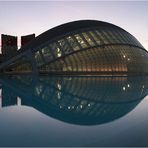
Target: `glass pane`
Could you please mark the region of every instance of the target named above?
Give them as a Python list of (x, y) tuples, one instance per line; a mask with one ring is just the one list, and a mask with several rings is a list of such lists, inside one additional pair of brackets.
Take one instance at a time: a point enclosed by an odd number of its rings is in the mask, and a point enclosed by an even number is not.
[(36, 53), (35, 51), (35, 60), (38, 66), (42, 65), (44, 63), (40, 53), (38, 50)]
[(86, 40), (89, 44), (91, 46), (95, 46), (95, 44), (94, 43), (88, 35), (87, 33), (82, 33), (82, 34)]
[(67, 40), (75, 52), (76, 51), (80, 49), (78, 45), (70, 35), (68, 38), (67, 36)]
[(42, 47), (41, 51), (44, 58), (46, 62), (48, 62), (52, 60), (53, 58), (53, 57), (50, 50), (48, 46), (47, 46), (43, 48)]
[(89, 32), (90, 34), (94, 39), (99, 46), (101, 44), (101, 40), (96, 36), (94, 32), (91, 31)]
[(97, 30), (94, 32), (97, 34), (98, 38), (100, 38), (101, 42), (101, 46), (103, 44), (107, 44), (108, 42), (101, 32)]
[(87, 48), (87, 45), (84, 41), (80, 36), (81, 35), (75, 34), (77, 35), (74, 35), (79, 44), (83, 47), (81, 48)]
[(67, 43), (64, 39), (61, 40), (58, 41), (58, 42), (60, 46), (62, 51), (66, 54), (68, 54), (72, 52), (71, 46), (70, 48)]
[(56, 43), (53, 43), (49, 45), (52, 51), (52, 53), (53, 53), (55, 57), (61, 57), (62, 56), (62, 52), (59, 47), (58, 47)]

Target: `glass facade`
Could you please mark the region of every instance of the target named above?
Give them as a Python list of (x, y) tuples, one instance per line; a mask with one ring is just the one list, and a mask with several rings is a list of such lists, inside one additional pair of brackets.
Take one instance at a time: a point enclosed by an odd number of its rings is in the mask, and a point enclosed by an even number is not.
[(111, 46), (96, 47), (71, 54), (68, 56), (59, 59), (50, 63), (45, 64), (39, 68), (40, 71), (53, 72), (91, 72), (100, 74), (102, 73), (106, 74), (111, 73), (111, 74), (118, 73), (138, 73), (147, 72), (148, 66), (148, 62), (147, 64), (148, 57), (146, 52), (136, 47), (133, 47), (125, 45), (109, 45)]
[[(39, 72), (46, 73), (58, 73), (71, 74), (69, 73), (78, 74), (83, 74), (88, 73), (93, 74), (112, 74), (110, 75), (119, 74), (148, 74), (148, 53), (143, 47), (132, 35), (120, 28), (116, 26), (112, 25), (103, 27), (98, 25), (98, 26), (75, 30), (62, 35), (57, 37), (42, 44), (37, 48), (32, 49), (33, 59)], [(23, 67), (22, 67), (20, 71), (23, 71)]]

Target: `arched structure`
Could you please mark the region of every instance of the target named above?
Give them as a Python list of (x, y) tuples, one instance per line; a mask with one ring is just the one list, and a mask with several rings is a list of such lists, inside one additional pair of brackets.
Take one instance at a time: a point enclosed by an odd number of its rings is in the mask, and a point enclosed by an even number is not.
[(86, 74), (109, 75), (139, 75), (148, 74), (148, 53), (140, 43), (131, 34), (119, 27), (109, 23), (99, 21), (89, 20), (84, 20), (82, 21), (78, 21), (72, 22), (59, 26), (47, 31), (40, 35), (36, 38), (30, 43), (22, 48), (15, 56), (0, 65), (0, 69), (6, 72), (11, 73), (23, 73), (27, 72), (40, 73), (69, 74)]

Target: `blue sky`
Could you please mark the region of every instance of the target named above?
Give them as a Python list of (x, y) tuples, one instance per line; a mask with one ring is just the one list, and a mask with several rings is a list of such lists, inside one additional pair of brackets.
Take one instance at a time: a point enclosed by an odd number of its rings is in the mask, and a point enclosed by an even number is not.
[(0, 1), (0, 34), (7, 34), (19, 36), (19, 41), (21, 35), (25, 35), (29, 34), (34, 33), (38, 35), (47, 30), (58, 25), (68, 22), (77, 20), (86, 19), (92, 19), (104, 21), (112, 23), (121, 27), (129, 32), (137, 38), (144, 46), (148, 51), (148, 1)]

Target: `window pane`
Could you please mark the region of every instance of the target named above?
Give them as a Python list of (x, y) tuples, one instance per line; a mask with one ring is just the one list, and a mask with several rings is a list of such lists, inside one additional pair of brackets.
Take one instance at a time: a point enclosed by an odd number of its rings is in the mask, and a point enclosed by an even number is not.
[(53, 53), (55, 57), (61, 57), (62, 56), (62, 52), (59, 47), (58, 47), (56, 43), (52, 43), (51, 45), (50, 43), (50, 47), (52, 51), (52, 53)]
[(78, 35), (74, 35), (79, 44), (84, 48), (87, 48), (87, 45), (84, 41), (80, 36), (81, 35), (76, 34)]
[(44, 63), (40, 53), (38, 50), (36, 53), (35, 51), (35, 60), (38, 66), (42, 65)]
[(97, 34), (98, 38), (100, 38), (101, 42), (101, 46), (103, 44), (107, 44), (108, 42), (101, 32), (97, 30), (94, 32)]
[(70, 35), (68, 38), (67, 36), (67, 40), (75, 52), (76, 51), (80, 49), (78, 45)]
[(95, 44), (94, 43), (88, 35), (89, 34), (83, 33), (82, 34), (86, 40), (89, 44), (91, 46), (95, 46)]
[(68, 54), (72, 52), (71, 47), (70, 48), (64, 39), (59, 40), (58, 42), (60, 46), (62, 51), (66, 54)]
[(47, 46), (43, 48), (42, 47), (41, 51), (46, 62), (48, 62), (52, 60), (53, 58), (53, 57), (49, 48), (49, 46)]
[(101, 44), (101, 40), (96, 36), (94, 32), (91, 31), (89, 32), (90, 34), (94, 39), (99, 46)]

